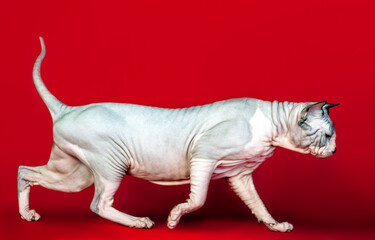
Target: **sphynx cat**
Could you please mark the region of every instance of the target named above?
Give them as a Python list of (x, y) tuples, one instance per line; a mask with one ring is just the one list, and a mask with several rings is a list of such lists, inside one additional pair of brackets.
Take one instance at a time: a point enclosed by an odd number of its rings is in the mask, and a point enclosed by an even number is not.
[(288, 232), (293, 230), (293, 226), (286, 222), (279, 223), (269, 213), (258, 195), (253, 183), (252, 173), (264, 160), (272, 155), (277, 146), (323, 158), (331, 156), (336, 150), (334, 125), (329, 117), (329, 108), (336, 106), (325, 101), (301, 103), (283, 102), (275, 101), (271, 102), (248, 98), (232, 99), (195, 107), (176, 109), (170, 109), (118, 103), (100, 103), (74, 107), (63, 104), (48, 91), (40, 77), (40, 67), (45, 54), (45, 46), (42, 38), (40, 38), (42, 50), (35, 63), (33, 70), (34, 83), (38, 92), (50, 111), (53, 121), (53, 145), (49, 161), (46, 165), (36, 167), (20, 166), (18, 174), (18, 187), (19, 209), (22, 218), (28, 221), (36, 221), (40, 219), (40, 215), (29, 208), (29, 194), (31, 186), (40, 185), (46, 188), (66, 192), (78, 192), (94, 184), (95, 192), (90, 209), (102, 217), (129, 227), (142, 228), (151, 228), (155, 223), (146, 217), (135, 217), (119, 211), (112, 206), (114, 195), (125, 175), (129, 175), (164, 185), (190, 184), (190, 194), (186, 202), (177, 205), (170, 212), (167, 224), (170, 229), (175, 228), (183, 215), (199, 209), (205, 203), (210, 179), (225, 179), (234, 191), (250, 209), (257, 219), (273, 231)]

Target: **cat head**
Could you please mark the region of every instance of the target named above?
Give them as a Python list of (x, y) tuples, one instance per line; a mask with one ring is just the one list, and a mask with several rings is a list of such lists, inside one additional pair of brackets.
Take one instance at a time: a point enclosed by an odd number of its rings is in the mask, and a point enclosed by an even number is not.
[(294, 108), (288, 118), (289, 140), (292, 145), (296, 148), (295, 150), (306, 153), (309, 153), (320, 158), (328, 157), (336, 152), (336, 134), (334, 125), (329, 116), (329, 109), (340, 104), (330, 104), (325, 101), (317, 102), (301, 103)]

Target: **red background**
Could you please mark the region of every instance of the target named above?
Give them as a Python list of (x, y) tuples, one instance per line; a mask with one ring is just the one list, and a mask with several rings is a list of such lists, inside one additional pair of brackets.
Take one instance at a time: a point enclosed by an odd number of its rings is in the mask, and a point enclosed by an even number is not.
[[(0, 12), (1, 153), (0, 181), (1, 197), (0, 212), (0, 239), (53, 239), (156, 238), (197, 238), (214, 239), (227, 237), (261, 239), (283, 238), (292, 239), (317, 239), (364, 238), (374, 236), (375, 214), (373, 139), (375, 56), (375, 8), (371, 1), (318, 1), (0, 1)], [(335, 123), (337, 134), (337, 153), (327, 160), (280, 149), (254, 172), (254, 181), (260, 195), (275, 220), (293, 222), (296, 231), (289, 234), (271, 233), (263, 226), (256, 225), (256, 220), (223, 181), (211, 182), (207, 203), (201, 210), (185, 216), (176, 230), (167, 230), (165, 223), (169, 210), (176, 204), (185, 200), (188, 194), (189, 186), (163, 187), (127, 176), (115, 198), (115, 206), (122, 211), (141, 216), (149, 216), (158, 223), (153, 231), (145, 231), (126, 228), (102, 219), (89, 211), (93, 187), (78, 193), (62, 193), (35, 187), (31, 189), (31, 206), (43, 216), (40, 223), (23, 222), (18, 215), (16, 182), (18, 165), (43, 165), (47, 162), (52, 142), (51, 119), (33, 84), (31, 75), (33, 64), (40, 51), (38, 36), (44, 36), (48, 53), (42, 67), (42, 75), (47, 86), (56, 97), (68, 105), (81, 105), (96, 102), (122, 102), (164, 107), (184, 107), (237, 97), (252, 97), (266, 100), (293, 101), (326, 101), (342, 104), (331, 111), (331, 118)]]

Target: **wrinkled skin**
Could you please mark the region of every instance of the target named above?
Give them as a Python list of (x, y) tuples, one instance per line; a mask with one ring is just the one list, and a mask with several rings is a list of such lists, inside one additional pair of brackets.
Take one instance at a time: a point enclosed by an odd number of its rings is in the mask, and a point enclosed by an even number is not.
[(328, 109), (338, 105), (331, 104), (327, 104), (324, 100), (324, 102), (315, 103), (311, 103), (305, 104), (304, 108), (300, 109), (300, 107), (295, 110), (294, 111), (297, 116), (298, 120), (298, 125), (294, 124), (296, 123), (295, 119), (290, 118), (289, 123), (289, 129), (294, 133), (291, 140), (296, 147), (306, 151), (311, 154), (320, 158), (330, 157), (335, 152), (336, 146), (335, 142), (336, 134), (333, 123), (329, 117), (329, 111)]
[(116, 103), (101, 103), (75, 107), (67, 106), (55, 98), (46, 88), (40, 77), (40, 66), (46, 52), (42, 39), (42, 51), (34, 66), (33, 76), (35, 85), (52, 116), (54, 140), (50, 158), (46, 165), (35, 167), (20, 166), (18, 176), (19, 210), (22, 218), (28, 221), (38, 221), (41, 215), (29, 208), (29, 194), (31, 186), (40, 185), (46, 188), (66, 192), (77, 192), (95, 184), (95, 193), (90, 209), (102, 217), (129, 227), (142, 228), (151, 228), (154, 224), (148, 217), (135, 217), (116, 210), (113, 206), (114, 195), (125, 175), (130, 175), (159, 184), (170, 185), (190, 183), (191, 189), (188, 200), (176, 206), (171, 210), (167, 223), (169, 228), (175, 228), (183, 215), (198, 209), (205, 203), (210, 179), (225, 179), (231, 187), (255, 215), (259, 222), (263, 222), (272, 231), (288, 232), (293, 230), (293, 226), (288, 222), (278, 223), (269, 213), (256, 192), (252, 178), (252, 173), (266, 158), (271, 156), (277, 146), (304, 153), (309, 153), (319, 157), (328, 157), (336, 151), (334, 127), (328, 115), (328, 109), (334, 105), (323, 102), (296, 103), (284, 102), (269, 102), (249, 98), (233, 99), (195, 107), (179, 109), (167, 109)]

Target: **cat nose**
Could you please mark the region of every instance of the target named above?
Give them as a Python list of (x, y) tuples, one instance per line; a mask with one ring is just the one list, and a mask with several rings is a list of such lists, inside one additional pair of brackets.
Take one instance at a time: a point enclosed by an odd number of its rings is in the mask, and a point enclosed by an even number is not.
[(332, 152), (333, 155), (336, 151), (336, 146), (335, 148)]

